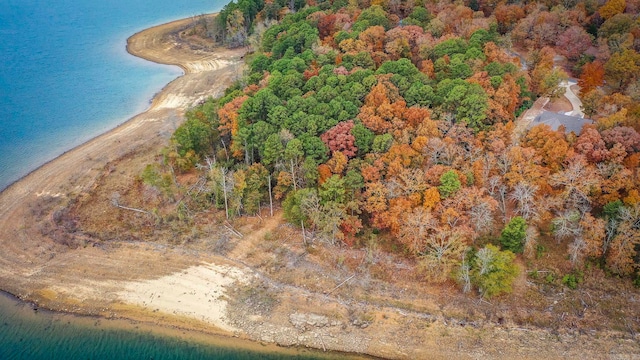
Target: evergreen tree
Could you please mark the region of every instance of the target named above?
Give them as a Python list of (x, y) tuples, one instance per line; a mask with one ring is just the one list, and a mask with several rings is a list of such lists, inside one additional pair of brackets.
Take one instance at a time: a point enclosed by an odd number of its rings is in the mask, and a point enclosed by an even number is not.
[(500, 237), (500, 241), (504, 249), (512, 251), (514, 253), (522, 253), (524, 246), (524, 242), (526, 235), (526, 231), (527, 225), (525, 219), (519, 216), (512, 218), (502, 231)]

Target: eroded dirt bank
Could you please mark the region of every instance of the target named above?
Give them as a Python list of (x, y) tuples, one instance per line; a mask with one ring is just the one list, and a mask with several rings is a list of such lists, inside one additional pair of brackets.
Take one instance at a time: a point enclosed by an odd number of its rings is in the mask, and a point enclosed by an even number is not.
[(353, 352), (397, 359), (498, 358), (511, 359), (638, 358), (640, 350), (635, 334), (621, 331), (587, 333), (567, 330), (553, 331), (542, 328), (522, 327), (491, 315), (471, 315), (473, 308), (453, 318), (446, 304), (420, 290), (388, 288), (394, 298), (378, 299), (380, 288), (387, 286), (367, 273), (321, 267), (322, 259), (304, 249), (294, 232), (282, 225), (280, 216), (247, 219), (235, 224), (243, 236), (229, 236), (227, 249), (218, 249), (223, 228), (213, 224), (198, 229), (198, 234), (188, 241), (176, 243), (169, 232), (162, 238), (147, 242), (116, 224), (108, 239), (98, 238), (66, 214), (71, 210), (81, 212), (93, 221), (102, 217), (114, 222), (125, 217), (139, 217), (153, 227), (153, 220), (144, 220), (145, 214), (116, 208), (111, 202), (117, 195), (126, 193), (147, 164), (151, 163), (181, 120), (185, 109), (209, 96), (217, 96), (237, 77), (242, 50), (232, 51), (191, 44), (178, 35), (193, 19), (186, 19), (145, 30), (128, 41), (129, 52), (152, 61), (182, 66), (186, 74), (168, 85), (154, 100), (151, 108), (117, 128), (65, 154), (35, 171), (0, 194), (0, 288), (51, 309), (84, 314), (135, 319), (157, 324), (227, 334), (263, 342)]

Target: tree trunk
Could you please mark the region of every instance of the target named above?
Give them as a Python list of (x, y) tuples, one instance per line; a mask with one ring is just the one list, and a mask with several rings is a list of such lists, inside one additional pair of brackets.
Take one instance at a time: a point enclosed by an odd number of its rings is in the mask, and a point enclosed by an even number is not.
[(249, 151), (248, 144), (246, 140), (246, 138), (244, 142), (245, 152), (245, 161), (246, 165), (249, 165)]
[(304, 220), (301, 220), (302, 233), (303, 237), (303, 243), (306, 247), (307, 244), (306, 239), (306, 233), (304, 225)]
[(270, 211), (270, 216), (273, 217), (273, 207), (272, 190), (271, 179), (271, 175), (269, 175), (268, 178), (268, 187), (269, 193)]
[(291, 167), (292, 181), (294, 189), (294, 191), (297, 190), (296, 180), (295, 175), (294, 167), (294, 163), (293, 158), (291, 161), (290, 159)]
[(225, 143), (223, 139), (220, 139), (224, 149), (227, 162), (229, 160), (229, 156), (227, 148)]
[(226, 170), (221, 168), (222, 180), (223, 186), (223, 190), (225, 206), (225, 214), (228, 221), (229, 218), (228, 205), (228, 201), (226, 183)]

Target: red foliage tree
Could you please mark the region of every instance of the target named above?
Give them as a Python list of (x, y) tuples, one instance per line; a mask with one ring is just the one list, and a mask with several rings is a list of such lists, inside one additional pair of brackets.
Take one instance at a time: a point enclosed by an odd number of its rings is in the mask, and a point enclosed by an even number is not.
[(574, 146), (575, 150), (579, 153), (583, 154), (590, 162), (595, 163), (603, 161), (607, 159), (609, 155), (606, 145), (599, 132), (593, 126), (588, 126), (583, 129), (581, 134), (578, 138)]
[(558, 37), (556, 44), (558, 52), (571, 60), (577, 60), (591, 45), (591, 37), (581, 26), (571, 26)]
[(349, 121), (341, 122), (330, 129), (321, 135), (321, 139), (329, 148), (332, 152), (339, 151), (341, 152), (350, 158), (356, 156), (358, 149), (355, 144), (355, 139), (350, 130), (355, 126), (352, 120)]
[(336, 16), (335, 14), (329, 14), (329, 15), (322, 17), (318, 20), (318, 25), (317, 25), (319, 33), (320, 38), (323, 39), (331, 35), (335, 32), (335, 28)]
[(619, 144), (624, 147), (625, 151), (629, 153), (640, 151), (640, 135), (635, 129), (628, 127), (615, 127), (615, 128), (608, 130), (603, 131), (602, 134), (603, 139), (609, 148), (613, 147), (615, 144)]

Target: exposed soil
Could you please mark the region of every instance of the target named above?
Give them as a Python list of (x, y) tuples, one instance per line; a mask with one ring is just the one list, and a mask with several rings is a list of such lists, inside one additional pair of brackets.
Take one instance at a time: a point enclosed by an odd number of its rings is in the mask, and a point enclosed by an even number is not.
[[(59, 157), (5, 190), (0, 196), (0, 288), (51, 309), (85, 314), (135, 319), (157, 324), (232, 335), (262, 342), (344, 351), (395, 359), (496, 358), (513, 359), (640, 358), (640, 294), (627, 282), (606, 277), (600, 269), (589, 269), (577, 291), (566, 288), (559, 279), (569, 270), (555, 266), (566, 249), (545, 236), (541, 242), (545, 249), (527, 267), (536, 269), (535, 274), (522, 272), (512, 294), (488, 301), (471, 294), (462, 294), (452, 281), (436, 286), (427, 283), (408, 260), (399, 255), (380, 250), (385, 240), (353, 250), (315, 242), (305, 247), (299, 231), (283, 223), (278, 209), (272, 218), (264, 211), (261, 217), (242, 218), (225, 225), (223, 215), (213, 210), (193, 214), (191, 220), (159, 219), (147, 205), (154, 196), (138, 180), (146, 164), (153, 163), (188, 107), (208, 96), (218, 96), (236, 77), (243, 50), (212, 50), (201, 40), (189, 42), (191, 18), (147, 30), (129, 39), (128, 48), (134, 54), (155, 61), (180, 65), (188, 73), (167, 86), (154, 100), (151, 109), (115, 129)], [(174, 296), (173, 301), (157, 301), (153, 291), (178, 278), (198, 304), (202, 303), (200, 292), (208, 291), (203, 281), (217, 281), (210, 273), (201, 273), (202, 267), (213, 269), (237, 269), (240, 278), (230, 284), (215, 284), (221, 301), (226, 302), (226, 314), (213, 319), (199, 316), (208, 309), (185, 306), (184, 312), (171, 313), (170, 308), (185, 299), (169, 287), (161, 296)], [(141, 300), (128, 300), (122, 293), (137, 294), (134, 284), (144, 284)]]
[(553, 112), (563, 112), (561, 113), (569, 112), (573, 110), (571, 103), (565, 96), (564, 96), (559, 97), (559, 98), (549, 102), (544, 108), (545, 110)]

